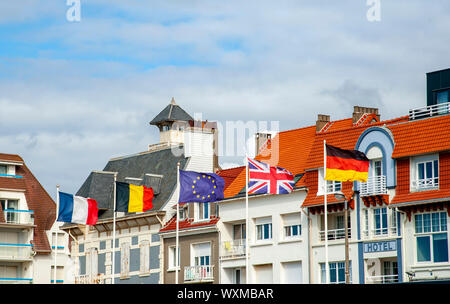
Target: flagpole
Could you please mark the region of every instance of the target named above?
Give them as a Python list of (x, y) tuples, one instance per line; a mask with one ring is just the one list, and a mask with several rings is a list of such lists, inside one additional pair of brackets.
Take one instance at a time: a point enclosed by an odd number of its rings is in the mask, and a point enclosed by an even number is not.
[(118, 172), (114, 173), (114, 177), (113, 198), (113, 231), (112, 250), (112, 267), (111, 280), (111, 284), (114, 284), (115, 264), (115, 250), (116, 230), (116, 187), (117, 173)]
[(176, 204), (177, 204), (176, 225), (176, 242), (175, 257), (176, 261), (175, 284), (178, 284), (179, 268), (179, 257), (178, 253), (179, 247), (179, 190), (180, 192), (179, 178), (180, 162), (178, 162), (177, 165), (177, 180), (178, 192), (178, 196)]
[(249, 284), (249, 232), (249, 219), (248, 200), (248, 156), (246, 152), (246, 159), (245, 157), (246, 167), (246, 240), (245, 238), (246, 244), (246, 284)]
[(325, 281), (327, 285), (329, 282), (329, 278), (328, 247), (328, 228), (327, 207), (327, 182), (325, 179), (327, 166), (326, 165), (326, 140), (324, 140), (324, 147), (323, 145), (324, 153), (324, 204), (325, 224), (325, 266), (326, 279)]
[(53, 244), (55, 248), (54, 249), (54, 284), (56, 284), (56, 280), (57, 264), (57, 253), (58, 239), (58, 235), (57, 231), (58, 231), (57, 225), (57, 221), (59, 212), (59, 185), (56, 186), (57, 190), (56, 209), (56, 218), (54, 226), (55, 228), (55, 240), (54, 244)]

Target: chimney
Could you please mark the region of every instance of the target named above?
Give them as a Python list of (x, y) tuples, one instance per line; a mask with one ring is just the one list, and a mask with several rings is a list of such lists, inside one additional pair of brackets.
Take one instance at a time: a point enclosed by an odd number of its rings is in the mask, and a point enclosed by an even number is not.
[(318, 118), (316, 122), (316, 132), (318, 132), (329, 122), (330, 122), (330, 115), (318, 114)]
[(352, 117), (353, 119), (353, 124), (356, 124), (359, 120), (364, 114), (376, 114), (377, 119), (378, 121), (380, 120), (379, 109), (377, 108), (373, 108), (357, 106), (354, 106), (354, 109)]

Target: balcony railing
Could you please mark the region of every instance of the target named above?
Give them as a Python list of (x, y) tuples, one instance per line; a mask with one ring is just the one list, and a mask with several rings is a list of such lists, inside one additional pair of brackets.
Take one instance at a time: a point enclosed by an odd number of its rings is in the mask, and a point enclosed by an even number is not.
[(0, 277), (0, 284), (30, 284), (32, 283), (32, 279), (24, 278), (8, 278)]
[(435, 178), (430, 178), (414, 180), (412, 182), (412, 188), (417, 191), (424, 190), (431, 190), (438, 189), (439, 187), (439, 178), (437, 177), (433, 177)]
[(210, 282), (214, 281), (213, 272), (213, 270), (214, 266), (207, 265), (205, 266), (189, 266), (185, 267), (184, 272), (184, 281), (187, 282)]
[(91, 275), (83, 275), (75, 276), (75, 284), (104, 284), (105, 279), (105, 275), (103, 274), (98, 274), (97, 276)]
[(370, 276), (366, 277), (366, 282), (369, 284), (383, 284), (394, 283), (398, 282), (398, 275), (396, 274), (394, 275), (388, 275), (374, 276)]
[(0, 259), (5, 260), (22, 260), (31, 259), (32, 257), (32, 245), (26, 244), (18, 244), (0, 243)]
[[(328, 230), (328, 240), (332, 240), (345, 239), (345, 228), (341, 229)], [(321, 241), (325, 241), (325, 231), (320, 231), (320, 239)], [(351, 238), (351, 230), (352, 229), (348, 228), (348, 238)]]
[(20, 210), (6, 209), (2, 212), (4, 213), (5, 222), (9, 224), (14, 224), (33, 225), (34, 223), (34, 218), (33, 216), (34, 212), (29, 210)]
[(386, 181), (386, 176), (382, 175), (383, 176), (378, 176), (368, 177), (367, 182), (363, 183), (364, 182), (361, 182), (360, 187), (360, 195), (361, 197), (374, 195), (378, 195), (387, 194)]
[(239, 240), (223, 241), (221, 245), (220, 257), (223, 259), (225, 258), (229, 258), (240, 257), (245, 256), (246, 252), (246, 240), (244, 239), (237, 239)]
[(409, 119), (412, 120), (430, 117), (438, 115), (450, 113), (450, 103), (441, 103), (443, 104), (439, 104), (418, 108), (409, 110)]
[(388, 228), (378, 228), (370, 230), (370, 236), (368, 230), (363, 230), (362, 232), (365, 239), (372, 238), (376, 238), (393, 236), (397, 236), (397, 227), (393, 226), (392, 226)]

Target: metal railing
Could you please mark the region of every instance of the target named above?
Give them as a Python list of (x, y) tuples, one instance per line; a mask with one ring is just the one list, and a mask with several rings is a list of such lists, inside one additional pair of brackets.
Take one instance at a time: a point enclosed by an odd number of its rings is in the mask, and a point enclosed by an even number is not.
[(0, 243), (0, 259), (16, 260), (27, 259), (31, 259), (33, 250), (32, 249), (32, 245), (26, 244), (18, 244)]
[(33, 225), (34, 223), (34, 212), (29, 210), (20, 210), (6, 209), (2, 212), (4, 213), (4, 218), (6, 223), (11, 224), (18, 224)]
[(222, 242), (220, 249), (220, 257), (223, 258), (227, 258), (240, 257), (245, 256), (246, 252), (246, 240), (244, 239), (240, 239), (236, 240), (226, 241)]
[(409, 119), (412, 120), (430, 117), (445, 114), (450, 113), (450, 103), (440, 103), (442, 104), (438, 104), (419, 108), (409, 110)]
[(186, 266), (184, 269), (184, 281), (187, 282), (206, 282), (204, 281), (210, 282), (214, 280), (213, 274), (213, 270), (214, 266), (206, 265), (204, 266)]
[(0, 278), (0, 284), (30, 284), (32, 283), (32, 279), (24, 278)]
[(383, 284), (394, 283), (398, 282), (398, 275), (396, 274), (394, 275), (389, 275), (371, 276), (367, 276), (366, 279), (367, 283), (370, 284)]
[(388, 228), (377, 228), (370, 230), (370, 235), (368, 230), (363, 230), (362, 233), (365, 239), (382, 237), (391, 236), (397, 236), (397, 227), (393, 226), (392, 226)]
[(378, 176), (368, 177), (367, 182), (361, 182), (360, 187), (360, 195), (361, 197), (374, 195), (378, 195), (387, 194), (386, 181), (386, 176), (382, 175), (383, 176)]
[(432, 177), (434, 178), (429, 178), (414, 180), (412, 182), (412, 186), (414, 190), (429, 190), (438, 189), (439, 187), (439, 178), (437, 177)]
[[(328, 230), (327, 236), (328, 234), (328, 240), (332, 240), (345, 239), (345, 228), (341, 229)], [(325, 241), (325, 231), (320, 231), (320, 241)], [(348, 238), (351, 238), (351, 230), (352, 229), (348, 228)]]
[(75, 284), (104, 284), (105, 279), (105, 275), (103, 274), (98, 274), (97, 276), (91, 275), (83, 275), (75, 276)]

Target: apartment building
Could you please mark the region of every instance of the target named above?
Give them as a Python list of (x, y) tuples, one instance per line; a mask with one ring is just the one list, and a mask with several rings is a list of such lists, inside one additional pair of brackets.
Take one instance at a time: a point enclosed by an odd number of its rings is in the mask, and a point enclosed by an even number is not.
[[(56, 283), (70, 282), (70, 276), (66, 277), (70, 266), (70, 261), (66, 250), (68, 241), (68, 235), (58, 229), (58, 225), (54, 224), (56, 204), (35, 177), (19, 155), (11, 154), (0, 154), (0, 283), (15, 284), (47, 284), (54, 283), (55, 273), (56, 268)], [(59, 250), (55, 265), (55, 238), (58, 234), (59, 243), (57, 246)]]

